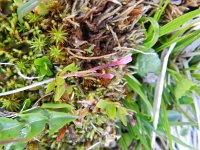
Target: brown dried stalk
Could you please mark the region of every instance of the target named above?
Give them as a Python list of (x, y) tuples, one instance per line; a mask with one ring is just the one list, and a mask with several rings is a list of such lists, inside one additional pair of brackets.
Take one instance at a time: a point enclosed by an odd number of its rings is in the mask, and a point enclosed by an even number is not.
[(109, 58), (109, 57), (117, 54), (120, 52), (116, 52), (109, 54), (105, 55), (96, 57), (88, 57), (80, 56), (76, 54), (75, 54), (68, 48), (66, 48), (69, 54), (71, 54), (73, 57), (86, 60), (94, 60), (98, 59)]

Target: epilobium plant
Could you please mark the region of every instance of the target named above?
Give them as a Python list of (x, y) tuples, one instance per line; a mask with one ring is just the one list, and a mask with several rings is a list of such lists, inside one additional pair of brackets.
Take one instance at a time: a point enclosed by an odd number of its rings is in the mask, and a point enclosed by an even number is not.
[[(193, 131), (187, 132), (198, 136), (200, 125), (198, 102), (198, 87), (187, 79), (187, 77), (195, 82), (199, 80), (198, 69), (199, 60), (195, 51), (199, 47), (198, 40), (200, 32), (198, 28), (199, 14), (200, 14), (199, 5), (196, 0), (191, 2), (183, 1), (176, 6), (170, 0), (162, 1), (158, 4), (153, 0), (146, 1), (142, 0), (73, 0), (26, 0), (0, 0), (0, 92), (0, 97), (8, 101), (0, 101), (0, 106), (6, 109), (0, 108), (0, 115), (6, 116), (0, 118), (0, 149), (29, 149), (32, 144), (39, 149), (66, 149), (66, 144), (69, 149), (115, 149), (120, 148), (124, 150), (133, 149), (151, 149), (156, 139), (158, 149), (178, 147), (181, 142), (190, 149), (200, 146), (190, 146), (174, 137), (173, 126), (184, 126), (185, 122), (180, 122), (183, 117), (188, 125), (192, 124)], [(166, 12), (169, 20), (175, 18), (180, 11), (174, 13), (172, 7), (188, 13), (165, 24), (166, 20), (161, 13)], [(159, 122), (159, 137), (151, 132), (155, 131)], [(185, 106), (194, 113), (183, 114)], [(156, 87), (148, 84), (153, 82), (158, 83)], [(146, 52), (151, 48), (155, 49), (153, 53)], [(16, 112), (10, 116), (8, 110)], [(178, 77), (175, 72), (183, 75)], [(20, 103), (14, 108), (15, 102)], [(188, 87), (182, 83), (189, 83)], [(44, 87), (47, 83), (46, 93)], [(133, 56), (134, 62), (130, 63)], [(136, 67), (131, 65), (136, 62)], [(190, 48), (184, 48), (190, 44)], [(41, 141), (36, 143), (35, 139)], [(164, 60), (159, 58), (163, 56)], [(194, 11), (190, 10), (191, 6)], [(168, 50), (164, 50), (174, 46)], [(6, 117), (14, 117), (13, 119)], [(28, 141), (27, 145), (24, 141)]]
[(129, 54), (121, 58), (116, 61), (112, 62), (108, 64), (98, 66), (91, 69), (89, 70), (99, 70), (107, 68), (121, 65), (125, 65), (131, 62), (132, 60), (132, 54)]

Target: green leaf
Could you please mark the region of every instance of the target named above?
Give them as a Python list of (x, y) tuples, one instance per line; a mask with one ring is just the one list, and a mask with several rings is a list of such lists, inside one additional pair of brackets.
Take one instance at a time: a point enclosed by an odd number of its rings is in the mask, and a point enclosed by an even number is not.
[(21, 111), (25, 110), (29, 108), (31, 104), (31, 100), (30, 99), (26, 99), (25, 101), (24, 99), (23, 106), (23, 107)]
[(194, 126), (192, 127), (198, 128), (198, 125), (196, 123), (188, 122), (182, 122), (176, 121), (172, 121), (171, 123), (170, 121), (170, 126)]
[[(198, 64), (196, 63), (200, 62), (200, 55), (197, 55), (193, 57), (189, 63), (191, 65)], [(198, 51), (197, 50), (197, 52), (198, 52)]]
[(196, 9), (196, 10), (189, 12), (173, 20), (167, 24), (161, 27), (159, 33), (160, 31), (160, 36), (163, 36), (164, 35), (172, 32), (182, 25), (188, 21), (193, 19), (195, 17), (200, 14), (200, 9)]
[(193, 98), (188, 96), (182, 96), (179, 100), (180, 104), (193, 104)]
[(57, 101), (59, 101), (61, 97), (62, 97), (65, 92), (65, 87), (61, 85), (62, 86), (58, 86), (56, 87), (55, 96), (54, 100)]
[(158, 41), (159, 35), (159, 25), (157, 21), (156, 20), (156, 19), (150, 17), (146, 17), (144, 18), (146, 22), (146, 20), (150, 21), (150, 22), (152, 26), (150, 27), (153, 27), (149, 29), (152, 31), (147, 33), (148, 35), (147, 39), (144, 41), (142, 45), (145, 47), (141, 49), (143, 50), (147, 50), (153, 47), (156, 42)]
[(16, 143), (11, 143), (5, 146), (5, 150), (23, 150), (25, 148), (26, 144), (25, 142), (21, 143), (23, 142), (14, 142)]
[(115, 119), (116, 115), (116, 106), (114, 106), (119, 104), (115, 102), (111, 102), (106, 100), (101, 100), (97, 103), (96, 107), (98, 107), (106, 110), (106, 113), (110, 119)]
[(32, 107), (32, 108), (22, 111), (21, 114), (25, 114), (34, 113), (41, 113), (43, 110), (41, 108), (37, 107)]
[(66, 96), (69, 96), (73, 91), (73, 90), (72, 86), (68, 86), (66, 92)]
[(168, 119), (166, 107), (164, 103), (164, 101), (162, 101), (161, 108), (162, 106), (163, 116), (163, 122), (166, 122), (164, 124), (167, 136), (167, 137), (169, 141), (170, 150), (173, 150), (172, 142), (172, 138), (170, 128), (169, 120)]
[[(124, 106), (129, 109), (130, 109), (135, 112), (139, 112), (139, 107), (136, 103), (136, 102), (132, 100), (132, 97), (127, 96), (127, 97), (123, 102)], [(132, 94), (131, 96), (133, 96)]]
[[(169, 38), (166, 39), (169, 40), (170, 40), (170, 41), (175, 39), (176, 38), (180, 37), (181, 36), (188, 30), (193, 27), (196, 23), (197, 22), (193, 22), (185, 26), (181, 27), (181, 29), (172, 34)], [(163, 42), (162, 44), (164, 44)], [(165, 40), (165, 42), (166, 42), (166, 41)]]
[(68, 104), (64, 103), (43, 103), (41, 107), (42, 108), (53, 109), (66, 108), (69, 110), (74, 109), (74, 107)]
[(29, 1), (23, 4), (19, 7), (18, 6), (17, 12), (19, 21), (22, 22), (23, 22), (23, 19), (22, 19), (27, 13), (31, 11), (39, 4), (39, 0), (29, 0)]
[(40, 75), (44, 75), (51, 76), (53, 74), (51, 70), (49, 70), (53, 67), (52, 66), (51, 62), (47, 56), (42, 56), (44, 57), (35, 59), (34, 63), (37, 67), (37, 71), (39, 74)]
[[(199, 35), (200, 31), (200, 30), (197, 30), (189, 34), (183, 35), (185, 36), (178, 37), (172, 40), (169, 40), (160, 46), (161, 47), (156, 48), (156, 52), (158, 52), (168, 47), (173, 44), (173, 43), (178, 42), (177, 45), (178, 43), (178, 48), (175, 47), (175, 49), (174, 48), (173, 53), (177, 52), (180, 48), (180, 43), (184, 42), (182, 41), (187, 41), (189, 39), (193, 39)], [(174, 50), (176, 49), (176, 51)]]
[(106, 108), (109, 103), (108, 101), (104, 100), (100, 100), (97, 104), (96, 106), (103, 109), (107, 109)]
[(76, 72), (80, 69), (74, 64), (76, 63), (73, 63), (69, 65), (64, 68), (59, 74), (61, 76), (65, 74), (67, 72)]
[[(182, 141), (178, 138), (172, 135), (172, 139), (173, 141), (182, 145), (185, 147), (189, 148), (191, 150), (198, 150), (198, 149), (186, 144), (186, 142), (184, 141)], [(164, 137), (166, 136), (166, 134), (160, 131), (156, 130), (151, 126), (148, 124), (146, 124), (148, 127), (149, 128), (153, 131), (157, 133), (155, 134), (157, 134)], [(136, 131), (137, 133), (137, 130)]]
[(117, 114), (119, 119), (120, 119), (124, 126), (127, 126), (127, 116), (128, 114), (126, 109), (122, 107), (118, 108), (117, 111), (118, 113)]
[(58, 76), (56, 76), (56, 80), (55, 81), (57, 86), (62, 85), (65, 83), (65, 80), (62, 78)]
[(47, 56), (43, 56), (43, 57), (35, 59), (34, 64), (38, 66), (45, 67), (44, 65), (47, 64), (49, 66), (51, 66), (51, 62)]
[(123, 133), (125, 134), (122, 134), (120, 139), (119, 140), (120, 145), (123, 150), (128, 150), (128, 148), (132, 142), (132, 139), (128, 133)]
[[(131, 138), (135, 140), (138, 140), (139, 139), (138, 136), (134, 130), (135, 127), (130, 124), (128, 124), (127, 127), (128, 132)], [(130, 120), (130, 119), (129, 118), (129, 120)]]
[(152, 122), (152, 117), (149, 115), (139, 112), (137, 115), (139, 116), (141, 120), (143, 120), (147, 122)]
[(164, 6), (162, 6), (163, 4), (163, 0), (160, 0), (159, 7), (158, 11), (157, 9), (155, 15), (154, 14), (154, 18), (158, 21), (166, 8), (168, 5), (170, 1), (171, 0), (166, 0), (164, 4)]
[(21, 135), (20, 131), (22, 130), (23, 126), (24, 125), (16, 120), (2, 117), (0, 119), (0, 139), (2, 140), (6, 140), (18, 137)]
[(177, 79), (177, 84), (175, 90), (175, 96), (178, 101), (182, 96), (185, 96), (187, 91), (189, 91), (191, 87), (195, 86), (196, 84), (190, 80), (187, 79), (183, 77), (179, 77), (178, 81)]
[[(47, 110), (38, 108), (38, 111), (36, 112), (22, 114), (18, 114), (19, 117), (17, 118), (19, 121), (15, 120), (17, 119), (0, 118), (0, 139), (3, 140), (7, 140), (12, 139), (18, 137), (24, 137), (26, 141), (40, 134), (42, 130), (46, 129), (45, 128), (45, 124), (47, 124), (48, 123), (50, 127), (50, 133), (52, 133), (56, 132), (64, 125), (77, 118), (76, 116), (71, 115), (67, 113), (52, 111)], [(30, 112), (32, 111), (27, 111)]]
[[(193, 124), (196, 124), (196, 120), (195, 122), (194, 118), (191, 118), (190, 114), (187, 113), (181, 106), (182, 105), (176, 104), (176, 108), (178, 112), (179, 112), (189, 121)], [(179, 118), (180, 118), (180, 117), (179, 116)], [(172, 119), (172, 121), (173, 121), (173, 120)]]
[(60, 112), (49, 111), (51, 115), (50, 117), (49, 124), (50, 130), (49, 128), (50, 132), (48, 133), (52, 134), (56, 132), (66, 124), (76, 119), (77, 117), (66, 113)]
[(30, 113), (28, 114), (21, 114), (20, 117), (26, 122), (25, 124), (26, 128), (24, 129), (23, 130), (23, 135), (24, 133), (26, 138), (31, 138), (38, 135), (45, 127), (45, 125), (48, 121), (48, 118), (41, 113)]
[(136, 64), (137, 72), (141, 77), (145, 77), (148, 73), (153, 73), (158, 75), (160, 73), (161, 69), (161, 62), (157, 54), (153, 49), (151, 49), (147, 52), (154, 53), (151, 55), (139, 54), (137, 58)]
[(124, 139), (122, 135), (121, 138), (119, 140), (119, 144), (122, 150), (128, 150), (128, 146), (125, 141), (125, 137)]
[(55, 88), (55, 81), (53, 81), (49, 83), (46, 87), (46, 94), (47, 94), (54, 90)]
[(186, 38), (182, 40), (178, 43), (176, 44), (178, 45), (174, 48), (173, 53), (175, 53), (179, 52), (189, 45), (200, 37), (200, 31), (196, 32), (192, 32), (194, 33), (188, 38)]
[(147, 136), (144, 136), (144, 132), (146, 132), (142, 130), (139, 126), (139, 124), (137, 120), (136, 126), (132, 127), (133, 132), (137, 135), (138, 139), (140, 140), (143, 145), (145, 150), (150, 150), (151, 148), (150, 149), (150, 144), (148, 144), (147, 140)]
[(178, 143), (186, 148), (189, 148), (189, 150), (198, 150), (198, 149), (191, 146), (192, 145), (185, 144), (188, 142), (183, 141), (176, 137), (172, 135), (172, 138), (174, 142)]
[(106, 110), (107, 114), (110, 119), (114, 120), (116, 116), (116, 107), (111, 103), (106, 106)]
[(142, 99), (146, 105), (151, 116), (153, 115), (153, 109), (149, 101), (146, 96), (142, 91), (141, 86), (142, 85), (138, 83), (136, 79), (127, 75), (125, 75), (125, 78), (128, 84), (131, 88), (131, 89), (137, 93)]

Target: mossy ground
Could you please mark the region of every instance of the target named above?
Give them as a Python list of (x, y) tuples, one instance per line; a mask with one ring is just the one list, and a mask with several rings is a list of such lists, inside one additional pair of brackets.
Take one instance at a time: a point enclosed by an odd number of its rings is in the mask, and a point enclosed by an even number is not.
[[(34, 1), (25, 2), (22, 0), (0, 0), (0, 93), (17, 89), (56, 77), (54, 81), (51, 82), (47, 85), (37, 86), (24, 91), (13, 94), (0, 97), (0, 106), (2, 110), (0, 116), (8, 118), (13, 115), (20, 122), (20, 116), (14, 114), (33, 113), (31, 108), (52, 110), (42, 107), (46, 104), (52, 103), (57, 104), (68, 104), (74, 108), (66, 110), (59, 105), (59, 108), (51, 108), (60, 113), (68, 113), (78, 117), (78, 118), (63, 126), (50, 136), (51, 124), (47, 122), (41, 133), (29, 139), (25, 149), (89, 149), (94, 146), (102, 148), (115, 149), (126, 149), (134, 147), (140, 147), (149, 148), (151, 137), (150, 139), (153, 119), (150, 112), (153, 104), (155, 87), (155, 83), (159, 76), (161, 69), (161, 59), (165, 53), (160, 54), (160, 48), (175, 37), (179, 37), (191, 34), (193, 25), (182, 32), (175, 34), (172, 33), (159, 37), (159, 35), (151, 36), (156, 30), (158, 24), (162, 26), (190, 11), (198, 9), (199, 5), (198, 1), (191, 2), (187, 1), (178, 4), (170, 2), (162, 14), (160, 5), (154, 1), (132, 0), (91, 0), (87, 1), (83, 0), (49, 0), (39, 1), (35, 7), (29, 8), (28, 6), (34, 5)], [(192, 95), (187, 93), (192, 86), (198, 89), (199, 79), (199, 75), (196, 71), (199, 66), (199, 58), (197, 54), (194, 58), (183, 57), (181, 52), (185, 52), (186, 45), (181, 47), (181, 42), (185, 42), (180, 40), (178, 53), (172, 55), (168, 69), (166, 83), (163, 94), (166, 105), (162, 106), (163, 115), (159, 121), (159, 129), (163, 132), (168, 131), (166, 126), (162, 124), (162, 117), (167, 118), (164, 110), (181, 110), (172, 99), (179, 101), (184, 101), (183, 96), (189, 102)], [(192, 59), (189, 63), (189, 68), (193, 68), (192, 77), (197, 84), (194, 84), (184, 78), (185, 72), (181, 70), (185, 68), (180, 63), (184, 58)], [(177, 92), (176, 86), (179, 87), (178, 79), (188, 83), (189, 89), (183, 88), (184, 93)], [(120, 65), (121, 60), (131, 53), (132, 55), (132, 63)], [(166, 138), (160, 138), (156, 142), (166, 149)], [(95, 66), (107, 66), (102, 69), (94, 70)], [(65, 74), (74, 74), (68, 78), (62, 79)], [(197, 45), (193, 51), (198, 49), (200, 45)], [(145, 17), (149, 17), (153, 18), (154, 15), (154, 19), (145, 19)], [(199, 36), (198, 30), (195, 30), (196, 35)], [(148, 47), (149, 51), (142, 51)], [(114, 75), (113, 79), (107, 75)], [(172, 71), (179, 72), (180, 76)], [(84, 73), (80, 76), (75, 73)], [(126, 77), (134, 75), (134, 78)], [(148, 136), (146, 141), (144, 135)], [(110, 66), (114, 61), (115, 65)], [(30, 4), (25, 6), (26, 2)], [(91, 72), (92, 68), (95, 72)]]

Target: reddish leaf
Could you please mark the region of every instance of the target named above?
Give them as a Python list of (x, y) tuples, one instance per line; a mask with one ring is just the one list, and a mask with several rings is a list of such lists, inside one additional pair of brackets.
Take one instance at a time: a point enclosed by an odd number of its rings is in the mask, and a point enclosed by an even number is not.
[(67, 127), (65, 126), (60, 129), (56, 139), (57, 142), (60, 142), (64, 136), (67, 129)]

